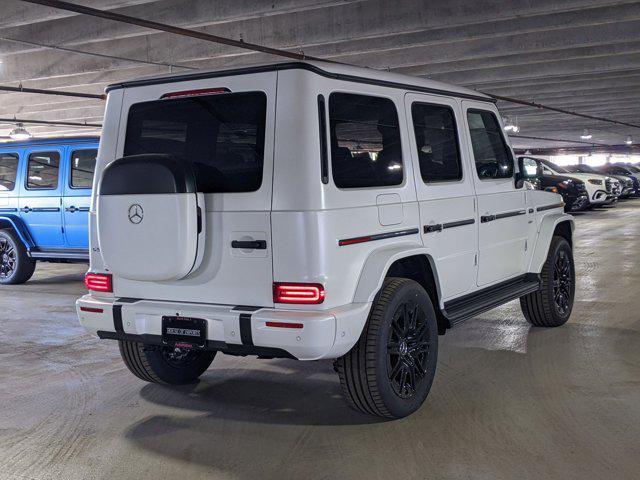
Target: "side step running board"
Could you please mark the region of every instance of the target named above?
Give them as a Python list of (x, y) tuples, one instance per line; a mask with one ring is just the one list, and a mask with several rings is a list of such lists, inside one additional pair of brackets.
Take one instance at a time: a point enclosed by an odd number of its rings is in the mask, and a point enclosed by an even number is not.
[(527, 294), (534, 292), (539, 289), (540, 283), (539, 275), (535, 274), (527, 274), (501, 283), (444, 303), (443, 315), (448, 319), (452, 327), (470, 318)]

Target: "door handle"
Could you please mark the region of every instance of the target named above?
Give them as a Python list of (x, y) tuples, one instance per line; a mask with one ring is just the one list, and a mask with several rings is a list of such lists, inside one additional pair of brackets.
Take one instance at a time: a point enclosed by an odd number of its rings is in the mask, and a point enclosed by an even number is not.
[(32, 209), (30, 207), (26, 206), (19, 209), (24, 213), (28, 213), (32, 211)]
[(268, 243), (264, 240), (257, 240), (249, 241), (233, 240), (231, 243), (232, 248), (237, 249), (266, 249)]
[(481, 216), (481, 223), (485, 223), (490, 222), (496, 220), (496, 216), (494, 215), (483, 215), (485, 216)]
[(66, 212), (74, 213), (79, 210), (78, 208), (74, 206), (71, 206), (66, 208), (65, 209)]

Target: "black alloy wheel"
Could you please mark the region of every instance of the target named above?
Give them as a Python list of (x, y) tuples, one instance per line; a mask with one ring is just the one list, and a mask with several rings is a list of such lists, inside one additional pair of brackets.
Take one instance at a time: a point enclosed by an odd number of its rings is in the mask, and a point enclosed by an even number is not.
[(429, 338), (429, 328), (426, 319), (426, 313), (421, 310), (419, 304), (414, 300), (400, 305), (394, 314), (391, 325), (391, 332), (387, 346), (387, 366), (388, 378), (395, 393), (401, 398), (405, 399), (410, 398), (419, 390), (420, 384), (425, 378), (430, 345)]
[(16, 252), (14, 247), (7, 238), (0, 237), (0, 279), (8, 279), (12, 277), (15, 271), (16, 267)]

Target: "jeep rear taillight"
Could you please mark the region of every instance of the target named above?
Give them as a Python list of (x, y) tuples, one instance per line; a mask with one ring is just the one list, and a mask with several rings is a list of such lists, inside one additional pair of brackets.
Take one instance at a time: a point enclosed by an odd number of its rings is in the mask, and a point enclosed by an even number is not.
[(113, 292), (112, 278), (112, 274), (94, 273), (87, 273), (85, 276), (85, 285), (88, 290), (99, 292), (109, 293)]
[(273, 283), (273, 299), (274, 303), (298, 304), (319, 304), (323, 302), (325, 298), (325, 293), (323, 285), (312, 283)]

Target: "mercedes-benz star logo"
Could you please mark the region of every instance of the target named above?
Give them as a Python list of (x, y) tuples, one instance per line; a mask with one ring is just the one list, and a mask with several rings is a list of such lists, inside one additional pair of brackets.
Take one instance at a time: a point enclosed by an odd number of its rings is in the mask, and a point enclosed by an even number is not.
[(128, 214), (129, 221), (134, 224), (138, 224), (142, 222), (144, 214), (143, 208), (138, 204), (134, 204), (129, 207)]

